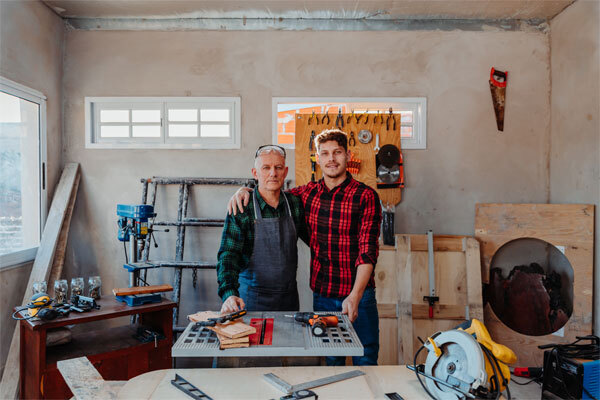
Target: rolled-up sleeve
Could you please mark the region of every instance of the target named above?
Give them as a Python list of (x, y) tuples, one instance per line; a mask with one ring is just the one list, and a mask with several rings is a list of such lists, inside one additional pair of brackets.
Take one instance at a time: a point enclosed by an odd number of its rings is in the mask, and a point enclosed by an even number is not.
[(216, 268), (217, 272), (218, 294), (224, 302), (231, 295), (240, 296), (238, 291), (239, 285), (238, 279), (243, 265), (245, 265), (243, 252), (244, 248), (244, 241), (243, 228), (241, 223), (235, 216), (228, 214), (225, 220), (220, 247), (217, 257), (217, 264)]
[(361, 197), (360, 206), (362, 217), (360, 221), (359, 236), (359, 253), (355, 265), (357, 267), (362, 264), (371, 264), (375, 267), (377, 262), (379, 247), (379, 238), (382, 215), (380, 202), (378, 194), (373, 190), (366, 190)]

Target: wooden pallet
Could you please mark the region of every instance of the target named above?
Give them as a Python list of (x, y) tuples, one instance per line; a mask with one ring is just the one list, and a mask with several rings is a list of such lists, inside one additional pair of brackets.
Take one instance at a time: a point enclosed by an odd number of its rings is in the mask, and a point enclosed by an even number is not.
[(440, 301), (435, 305), (433, 318), (428, 318), (428, 304), (422, 299), (429, 292), (427, 239), (425, 235), (396, 235), (396, 246), (381, 246), (379, 259), (375, 271), (380, 328), (380, 340), (379, 365), (412, 364), (414, 355), (421, 345), (417, 337), (424, 339), (436, 332), (451, 329), (467, 319), (472, 318), (483, 319), (479, 245), (475, 238), (464, 236), (450, 236), (434, 235), (434, 261), (436, 288)]

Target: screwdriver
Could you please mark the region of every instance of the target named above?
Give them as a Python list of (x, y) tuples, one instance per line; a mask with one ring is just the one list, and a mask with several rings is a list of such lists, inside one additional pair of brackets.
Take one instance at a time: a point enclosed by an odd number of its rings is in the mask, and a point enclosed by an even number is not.
[(326, 328), (329, 326), (337, 326), (339, 321), (337, 316), (329, 314), (325, 315), (321, 315), (308, 312), (298, 312), (293, 315), (284, 315), (287, 317), (293, 317), (296, 321), (309, 324), (311, 327), (311, 331), (313, 335), (318, 337), (326, 335)]

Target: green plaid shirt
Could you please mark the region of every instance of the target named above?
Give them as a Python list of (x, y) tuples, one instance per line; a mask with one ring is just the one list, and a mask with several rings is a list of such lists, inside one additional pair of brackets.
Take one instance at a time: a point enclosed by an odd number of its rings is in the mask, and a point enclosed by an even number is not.
[[(236, 215), (228, 214), (225, 220), (217, 262), (218, 295), (225, 301), (231, 295), (239, 296), (238, 290), (239, 286), (238, 279), (239, 275), (247, 266), (253, 253), (254, 235), (254, 215), (253, 195), (257, 195), (257, 200), (263, 218), (272, 218), (285, 216), (287, 212), (285, 201), (281, 195), (277, 209), (270, 206), (261, 197), (257, 189), (250, 196), (249, 204), (243, 212)], [(284, 193), (289, 203), (292, 217), (296, 228), (296, 232), (299, 238), (308, 244), (308, 235), (304, 215), (304, 208), (299, 198), (289, 193)]]

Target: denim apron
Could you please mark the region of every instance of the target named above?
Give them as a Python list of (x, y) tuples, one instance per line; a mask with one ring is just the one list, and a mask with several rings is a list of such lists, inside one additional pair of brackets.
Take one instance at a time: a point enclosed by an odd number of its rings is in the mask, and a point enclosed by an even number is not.
[(254, 226), (254, 239), (253, 252), (247, 268), (239, 274), (239, 292), (246, 305), (247, 311), (299, 311), (299, 299), (296, 281), (297, 261), (297, 235), (288, 200), (282, 191), (281, 193), (286, 203), (287, 214), (279, 218), (263, 218), (255, 195), (252, 195), (255, 215)]

